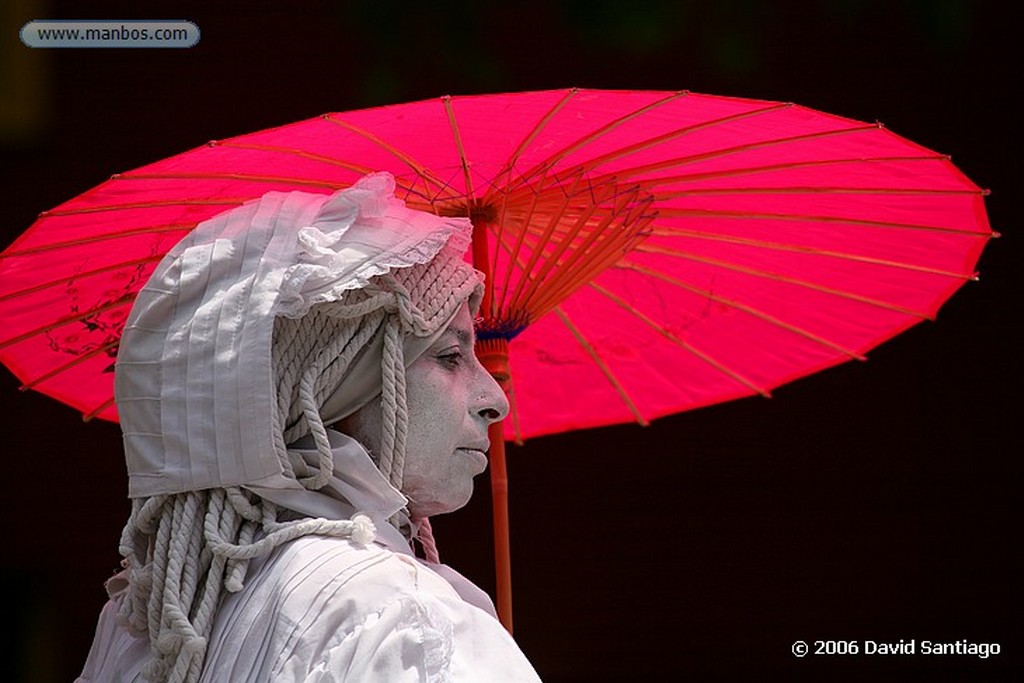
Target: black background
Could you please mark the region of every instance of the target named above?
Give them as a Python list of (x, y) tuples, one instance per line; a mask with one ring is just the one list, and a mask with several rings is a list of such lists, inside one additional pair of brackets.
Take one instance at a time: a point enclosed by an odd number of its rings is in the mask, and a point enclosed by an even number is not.
[[(401, 4), (366, 2), (200, 3), (17, 2), (5, 7), (1, 38), (6, 107), (32, 103), (28, 122), (3, 127), (0, 240), (7, 245), (37, 214), (121, 171), (224, 137), (329, 112), (444, 95), (570, 87), (676, 89), (795, 102), (855, 119), (882, 121), (892, 130), (952, 158), (970, 178), (993, 191), (987, 202), (993, 228), (1005, 234), (981, 256), (981, 280), (958, 291), (937, 317), (873, 351), (870, 362), (846, 364), (778, 389), (771, 400), (747, 399), (659, 420), (648, 428), (626, 425), (542, 438), (509, 449), (516, 638), (546, 681), (768, 680), (982, 681), (1022, 679), (1020, 516), (1020, 190), (1020, 108), (1010, 104), (1020, 66), (1016, 19), (987, 3), (947, 0), (676, 2), (611, 1)], [(3, 593), (15, 636), (4, 640), (0, 679), (19, 681), (67, 681), (80, 670), (104, 596), (101, 583), (118, 565), (117, 540), (127, 509), (119, 433), (113, 424), (83, 423), (75, 412), (35, 393), (18, 393), (16, 380), (6, 371), (1, 377)], [(188, 50), (31, 50), (18, 43), (17, 28), (34, 18), (190, 19), (201, 28), (202, 42)], [(489, 499), (484, 479), (471, 506), (434, 524), (444, 559), (493, 592)], [(999, 642), (997, 657), (793, 657), (794, 640), (902, 640)], [(12, 73), (38, 89), (14, 88)]]

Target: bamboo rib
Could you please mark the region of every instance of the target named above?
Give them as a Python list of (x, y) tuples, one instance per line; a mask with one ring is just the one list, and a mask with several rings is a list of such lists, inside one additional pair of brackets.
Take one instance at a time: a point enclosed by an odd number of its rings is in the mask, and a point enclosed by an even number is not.
[[(148, 257), (137, 259), (87, 271), (80, 272), (75, 274), (75, 279), (82, 279), (128, 267), (142, 265), (160, 260), (162, 256), (154, 255)], [(24, 289), (8, 292), (0, 296), (0, 302), (39, 292), (50, 288), (69, 284), (69, 280), (66, 276), (59, 279), (45, 282)]]
[(793, 107), (788, 103), (779, 103), (768, 107), (730, 115), (675, 129), (657, 136), (623, 147), (591, 159), (581, 164), (586, 170), (590, 171), (609, 162), (629, 156), (649, 148), (663, 144), (669, 141), (698, 131), (712, 128), (745, 119), (759, 116), (783, 109)]
[(770, 397), (770, 392), (736, 371), (729, 368), (723, 363), (703, 352), (671, 332), (662, 325), (650, 318), (609, 290), (595, 282), (591, 281), (587, 285), (619, 306), (629, 315), (635, 317), (644, 324), (707, 364), (755, 392), (766, 398)]
[[(560, 302), (561, 298), (551, 296), (551, 290), (568, 274), (573, 274), (573, 280), (581, 285), (585, 274), (575, 267), (578, 262), (591, 258), (590, 246), (602, 236), (612, 240), (615, 231), (608, 231), (607, 228), (616, 217), (616, 213), (610, 213), (602, 222), (594, 226), (588, 233), (582, 244), (575, 245), (567, 260), (558, 266), (555, 276), (542, 281), (538, 279), (532, 281), (532, 287), (523, 301), (513, 296), (510, 307), (525, 308), (536, 316), (551, 309), (545, 305), (538, 305), (538, 297), (542, 297), (545, 301), (551, 301), (551, 307)], [(543, 236), (530, 233), (531, 237), (536, 237), (530, 243), (532, 253), (540, 252)], [(516, 256), (515, 261), (517, 271), (523, 274), (524, 280), (530, 271)], [(525, 240), (525, 236), (528, 231), (524, 230), (515, 246), (515, 254), (519, 253)], [(506, 272), (506, 280), (512, 274)], [(608, 236), (607, 232), (614, 233)], [(507, 245), (502, 245), (508, 250)]]
[(585, 338), (560, 307), (555, 307), (554, 312), (595, 363), (606, 378), (611, 384), (639, 424), (648, 427), (649, 423), (642, 415), (629, 395), (594, 348)]
[(97, 416), (115, 403), (115, 397), (111, 397), (104, 401), (88, 413), (84, 413), (82, 417), (84, 422), (89, 422)]
[(76, 366), (96, 356), (103, 355), (108, 351), (115, 348), (120, 344), (120, 339), (107, 343), (75, 357), (70, 361), (51, 369), (42, 375), (32, 379), (22, 384), (19, 389), (23, 391), (31, 389), (51, 378)]
[(553, 287), (542, 293), (538, 293), (537, 299), (530, 302), (532, 311), (535, 310), (538, 317), (569, 297), (575, 291), (621, 259), (623, 255), (629, 251), (630, 247), (627, 243), (619, 249), (609, 250), (597, 257), (588, 259), (586, 271), (579, 273), (574, 273), (571, 279), (566, 277), (559, 287)]
[[(495, 175), (496, 180), (502, 176), (506, 176), (506, 181), (503, 190), (508, 187), (515, 164), (525, 150), (550, 122), (569, 102), (579, 92), (579, 88), (572, 88), (547, 112), (538, 120), (513, 151), (505, 163), (504, 168)], [(493, 203), (495, 193), (491, 192), (497, 190), (497, 185), (493, 185), (484, 195), (482, 199), (483, 203)]]
[(251, 143), (244, 143), (230, 140), (215, 141), (210, 144), (217, 147), (275, 153), (309, 160), (339, 167), (352, 171), (361, 175), (365, 175), (374, 171), (374, 168), (337, 158), (311, 152), (296, 148), (273, 145), (266, 145)]
[[(528, 261), (522, 269), (523, 275), (516, 284), (516, 288), (511, 297), (512, 306), (518, 305), (523, 288), (528, 280), (539, 282), (541, 280), (534, 280), (533, 271), (544, 250), (540, 248), (533, 248)], [(547, 216), (547, 226), (542, 232), (538, 241), (542, 244), (550, 244), (551, 236), (555, 228), (561, 223), (570, 202), (570, 197), (568, 194), (559, 207)], [(563, 243), (573, 239), (578, 233), (581, 226), (577, 221), (574, 229), (569, 226)]]
[[(845, 135), (873, 130), (880, 129), (876, 124), (863, 124), (846, 128), (764, 140), (698, 153), (664, 159), (659, 161), (632, 167), (616, 169), (614, 175), (620, 178), (632, 178), (636, 175), (675, 167), (706, 160), (720, 158), (763, 148)], [(591, 170), (597, 166), (587, 166)]]
[(699, 256), (679, 250), (644, 244), (636, 247), (634, 251), (644, 253), (656, 254), (685, 259), (764, 279), (790, 284), (812, 290), (918, 318), (925, 320), (935, 320), (932, 315), (843, 290), (827, 287), (805, 280), (777, 273), (746, 267), (730, 262), (708, 257)]
[(252, 197), (232, 197), (227, 199), (213, 200), (166, 200), (150, 202), (139, 202), (135, 204), (106, 204), (100, 206), (77, 209), (50, 209), (39, 214), (39, 218), (50, 218), (56, 216), (76, 216), (87, 213), (102, 213), (106, 211), (127, 211), (133, 209), (158, 209), (170, 206), (238, 206), (252, 200)]
[[(506, 298), (513, 269), (511, 267), (505, 270), (505, 277), (501, 289), (501, 297), (498, 307), (498, 311), (506, 310)], [(543, 176), (537, 186), (538, 192), (534, 196), (527, 213), (523, 220), (523, 227), (530, 225), (543, 184), (544, 179)], [(514, 248), (510, 252), (510, 256), (517, 257), (520, 252), (523, 240), (526, 234), (526, 230), (522, 229), (516, 236), (516, 243)]]
[(17, 344), (33, 337), (53, 330), (68, 324), (80, 321), (92, 315), (130, 303), (134, 300), (135, 294), (131, 293), (106, 304), (92, 308), (88, 311), (63, 317), (52, 323), (32, 329), (15, 337), (0, 341), (0, 349)]
[(616, 129), (631, 120), (641, 116), (679, 98), (689, 95), (688, 91), (679, 91), (636, 110), (623, 115), (586, 135), (582, 136), (568, 146), (550, 155), (526, 171), (520, 174), (523, 183), (531, 182), (534, 176), (541, 173), (546, 174), (548, 170), (567, 156)]
[[(333, 118), (333, 114), (324, 115), (324, 120), (346, 129), (379, 147), (393, 156), (408, 167), (427, 184), (433, 184), (440, 192), (449, 189), (449, 185), (438, 177), (427, 167), (393, 145), (364, 129), (341, 119)], [(457, 195), (449, 195), (449, 198), (457, 198)]]
[(749, 194), (771, 194), (775, 195), (796, 194), (825, 194), (904, 195), (921, 196), (944, 195), (971, 195), (984, 196), (984, 191), (979, 189), (967, 190), (915, 188), (873, 188), (863, 187), (817, 186), (754, 187), (712, 188), (681, 190), (670, 192), (651, 192), (658, 202), (692, 196), (736, 195)]
[[(672, 226), (656, 226), (652, 231), (652, 235), (669, 237), (682, 236), (690, 238), (739, 244), (773, 250), (809, 254), (915, 271), (950, 277), (965, 280), (976, 280), (975, 275), (969, 275), (901, 262), (880, 259), (844, 252), (825, 250), (807, 246), (778, 243), (706, 232), (689, 230)], [(979, 237), (986, 236), (979, 233)]]
[[(639, 233), (643, 231), (653, 216), (645, 216), (644, 212), (650, 205), (650, 197), (638, 202), (635, 189), (632, 193), (620, 195), (612, 210), (598, 223), (591, 228), (582, 242), (576, 244), (566, 260), (559, 264), (557, 272), (552, 278), (553, 284), (542, 292), (537, 291), (530, 304), (531, 310), (546, 310), (558, 303), (574, 289), (594, 276), (625, 253)], [(623, 229), (608, 230), (613, 220), (619, 220)], [(630, 214), (630, 209), (641, 214), (634, 219)], [(535, 249), (537, 242), (531, 242), (530, 246)]]
[(806, 168), (817, 168), (834, 165), (855, 164), (869, 164), (892, 162), (915, 162), (948, 160), (946, 156), (937, 154), (926, 156), (906, 156), (829, 159), (819, 159), (810, 161), (792, 162), (754, 166), (738, 167), (724, 170), (688, 173), (634, 180), (641, 188), (650, 191), (655, 187), (677, 183), (693, 182), (748, 175), (753, 175)]
[(90, 236), (85, 236), (65, 241), (52, 243), (14, 250), (10, 250), (0, 253), (0, 259), (18, 257), (56, 250), (72, 248), (85, 244), (116, 240), (126, 237), (131, 237), (150, 234), (181, 232), (189, 232), (197, 225), (189, 222), (188, 224), (170, 224), (151, 226), (114, 233), (108, 233)]
[[(534, 291), (540, 288), (552, 273), (552, 270), (559, 266), (555, 273), (561, 272), (564, 263), (559, 261), (572, 244), (572, 240), (578, 235), (579, 231), (589, 223), (599, 203), (605, 201), (615, 189), (609, 186), (605, 188), (604, 194), (598, 197), (575, 220), (575, 231), (565, 230), (566, 234), (559, 237), (553, 250), (548, 256), (535, 277), (536, 284)], [(581, 246), (576, 248), (570, 253), (570, 259), (580, 248), (586, 248)], [(539, 240), (530, 248), (538, 252), (537, 244), (541, 241)], [(602, 229), (597, 225), (591, 232), (595, 232)]]
[(456, 147), (463, 174), (465, 187), (465, 199), (468, 207), (472, 206), (475, 199), (475, 195), (469, 166), (458, 125), (452, 106), (450, 96), (445, 96), (441, 98)]
[(659, 207), (659, 216), (663, 218), (688, 218), (692, 217), (736, 219), (741, 220), (789, 220), (803, 222), (835, 223), (861, 226), (912, 230), (965, 235), (977, 237), (987, 237), (991, 235), (958, 228), (852, 218), (848, 217), (787, 213), (760, 213), (741, 211), (731, 211)]
[[(642, 213), (635, 221), (635, 226), (625, 238), (604, 249), (600, 258), (592, 257), (587, 249), (577, 246), (567, 261), (557, 265), (557, 273), (566, 277), (534, 282), (531, 291), (537, 296), (527, 299), (520, 308), (528, 312), (532, 320), (539, 318), (557, 305), (566, 297), (592, 277), (620, 259), (639, 240), (647, 236), (640, 234), (654, 215), (643, 215), (643, 211), (651, 204), (649, 198), (632, 208)], [(526, 231), (520, 231), (514, 246), (510, 246), (506, 240), (499, 240), (494, 251), (504, 251), (508, 256), (510, 265), (505, 274), (506, 284), (514, 271), (524, 273), (526, 264), (519, 257)], [(605, 228), (618, 214), (612, 211), (589, 235), (588, 239), (592, 241), (604, 236), (608, 239)], [(501, 293), (502, 304), (494, 308), (491, 319), (499, 319), (502, 312), (517, 306), (517, 302), (513, 301), (506, 306), (507, 283)], [(615, 210), (619, 212), (627, 208), (635, 196), (635, 192), (630, 195), (619, 196), (621, 205)], [(575, 264), (583, 258), (587, 259), (579, 269)]]
[[(878, 124), (863, 124), (840, 129), (765, 140), (694, 154), (690, 154), (632, 167), (618, 169), (608, 174), (594, 176), (595, 182), (603, 182), (612, 177), (621, 179), (638, 180), (635, 176), (642, 174), (732, 155), (766, 147), (826, 138), (879, 129)], [(604, 162), (585, 161), (565, 170), (582, 170), (589, 173), (593, 171)], [(754, 115), (777, 110), (781, 107), (770, 107), (747, 114)], [(737, 117), (726, 117), (720, 121), (727, 122)], [(703, 125), (704, 128), (719, 122), (715, 121)], [(529, 172), (522, 174), (525, 179), (530, 179)], [(628, 154), (619, 154), (614, 158), (623, 158)]]
[[(246, 143), (240, 143), (230, 140), (225, 141), (215, 141), (215, 145), (220, 147), (276, 153), (297, 157), (335, 166), (349, 170), (361, 176), (374, 172), (380, 169), (333, 157), (317, 154), (294, 148)], [(411, 195), (420, 198), (430, 206), (433, 211), (435, 207), (436, 198), (430, 195), (426, 181), (422, 192), (416, 189), (415, 184), (407, 182), (404, 178), (396, 175), (395, 180), (396, 186), (406, 193), (407, 197)]]
[(623, 221), (624, 224), (634, 223), (632, 229), (625, 231), (615, 231), (610, 235), (604, 235), (602, 230), (594, 230), (587, 238), (595, 241), (602, 237), (604, 243), (600, 249), (589, 252), (589, 244), (575, 250), (570, 258), (559, 270), (563, 282), (559, 287), (551, 286), (542, 295), (539, 291), (532, 305), (538, 312), (549, 310), (567, 297), (574, 291), (621, 258), (631, 247), (634, 240), (644, 238), (639, 234), (653, 216), (647, 217), (643, 216), (641, 206), (641, 217), (634, 221), (627, 215)]
[(195, 199), (180, 199), (121, 204), (114, 204), (70, 210), (54, 209), (40, 213), (40, 218), (98, 213), (109, 211), (115, 211), (137, 209), (159, 208), (169, 206), (237, 206), (255, 198), (247, 195), (247, 197), (236, 197), (213, 200)]
[(655, 270), (633, 263), (619, 261), (619, 267), (639, 272), (681, 288), (713, 301), (744, 312), (784, 330), (805, 338), (820, 345), (858, 360), (866, 360), (866, 357), (842, 346), (792, 324), (786, 322), (758, 309), (715, 294), (711, 291), (699, 288)]
[(275, 176), (239, 173), (225, 172), (207, 172), (205, 173), (126, 173), (117, 175), (114, 180), (128, 181), (133, 180), (215, 180), (219, 179), (294, 185), (329, 189), (335, 190), (350, 186), (350, 183), (307, 179), (284, 176)]

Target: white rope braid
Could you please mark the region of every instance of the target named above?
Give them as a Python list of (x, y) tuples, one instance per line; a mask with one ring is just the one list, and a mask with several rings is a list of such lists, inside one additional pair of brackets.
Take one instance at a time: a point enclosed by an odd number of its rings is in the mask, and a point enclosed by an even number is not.
[[(241, 590), (249, 560), (297, 538), (310, 535), (346, 538), (363, 545), (373, 542), (376, 530), (368, 517), (357, 514), (352, 520), (294, 519), (295, 514), (236, 486), (135, 499), (120, 541), (120, 553), (126, 558), (129, 586), (118, 615), (132, 632), (148, 635), (153, 658), (142, 673), (151, 682), (190, 683), (199, 680), (214, 619), (223, 593)], [(455, 258), (440, 258), (376, 278), (365, 288), (348, 292), (341, 301), (316, 305), (301, 319), (275, 319), (272, 359), (277, 381), (277, 411), (273, 414), (274, 444), (284, 473), (310, 491), (322, 488), (330, 479), (335, 464), (319, 407), (343, 381), (349, 366), (374, 336), (383, 333), (383, 357), (381, 361), (383, 424), (380, 453), (375, 454), (378, 467), (392, 485), (401, 490), (405, 465), (407, 416), (403, 335), (432, 335), (469, 298), (474, 309), (480, 294), (480, 282), (468, 265)], [(314, 465), (288, 453), (287, 445), (310, 434), (320, 457)], [(429, 561), (439, 561), (428, 520), (423, 519), (418, 538)]]

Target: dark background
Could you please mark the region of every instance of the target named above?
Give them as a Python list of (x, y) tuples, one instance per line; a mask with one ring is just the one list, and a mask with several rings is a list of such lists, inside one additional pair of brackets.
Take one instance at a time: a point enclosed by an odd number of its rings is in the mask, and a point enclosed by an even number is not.
[[(787, 680), (961, 681), (1022, 680), (1021, 629), (1020, 422), (1020, 108), (1010, 104), (1020, 66), (1016, 18), (987, 3), (947, 0), (676, 2), (387, 2), (191, 3), (44, 2), (17, 0), (0, 9), (0, 128), (4, 197), (0, 210), (0, 240), (5, 245), (45, 210), (121, 171), (224, 137), (323, 113), (443, 95), (569, 87), (676, 89), (795, 102), (855, 119), (883, 121), (890, 129), (952, 158), (969, 177), (993, 192), (987, 203), (993, 228), (1004, 233), (981, 256), (981, 280), (958, 291), (937, 317), (873, 351), (870, 362), (847, 364), (776, 390), (773, 400), (748, 399), (659, 420), (647, 428), (628, 425), (537, 439), (509, 450), (516, 638), (546, 681)], [(83, 423), (74, 411), (37, 394), (17, 392), (18, 382), (5, 370), (0, 375), (2, 585), (10, 636), (0, 652), (0, 680), (68, 681), (80, 670), (104, 596), (101, 583), (118, 566), (117, 540), (127, 509), (119, 432), (112, 424)], [(199, 46), (185, 50), (29, 50), (16, 38), (19, 26), (34, 18), (189, 19), (203, 32)], [(493, 592), (489, 499), (484, 479), (471, 507), (434, 523), (444, 559)], [(789, 648), (796, 639), (904, 640), (999, 642), (1003, 653), (995, 657), (793, 657)]]

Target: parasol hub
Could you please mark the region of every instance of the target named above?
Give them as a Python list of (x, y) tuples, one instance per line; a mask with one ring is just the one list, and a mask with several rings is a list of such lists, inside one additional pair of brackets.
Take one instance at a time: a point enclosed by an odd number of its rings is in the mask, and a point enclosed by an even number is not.
[(473, 202), (468, 209), (469, 217), (474, 226), (483, 226), (495, 223), (498, 219), (498, 208), (495, 204), (488, 202), (487, 203)]
[(481, 363), (485, 368), (504, 390), (507, 390), (507, 386), (511, 376), (509, 364), (509, 343), (507, 339), (501, 338), (486, 338), (477, 340), (475, 348), (476, 354)]

